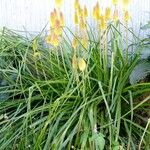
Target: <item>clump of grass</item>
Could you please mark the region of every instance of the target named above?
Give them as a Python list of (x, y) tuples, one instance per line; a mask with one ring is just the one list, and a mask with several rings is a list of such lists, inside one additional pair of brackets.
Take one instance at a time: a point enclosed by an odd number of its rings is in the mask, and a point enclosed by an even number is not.
[[(110, 9), (106, 8), (106, 16), (99, 16), (99, 4), (97, 3), (94, 9), (94, 16), (97, 22), (98, 28), (98, 36), (94, 36), (96, 35), (87, 23), (87, 7), (83, 8), (84, 17), (82, 13), (82, 9), (77, 0), (75, 4), (75, 21), (77, 29), (74, 35), (68, 28), (64, 26), (64, 20), (62, 12), (60, 11), (61, 1), (57, 1), (58, 9), (54, 9), (51, 15), (51, 24), (53, 28), (48, 36), (46, 40), (49, 45), (45, 45), (43, 34), (37, 35), (32, 41), (16, 33), (5, 28), (0, 33), (0, 58), (1, 62), (0, 69), (0, 141), (1, 149), (26, 149), (61, 150), (70, 149), (95, 150), (111, 149), (115, 150), (124, 149), (142, 149), (149, 147), (150, 130), (149, 129), (149, 119), (139, 116), (139, 112), (148, 106), (149, 95), (142, 97), (143, 93), (148, 93), (150, 90), (150, 83), (140, 83), (131, 85), (129, 79), (132, 72), (140, 58), (140, 52), (142, 48), (142, 42), (128, 29), (127, 24), (129, 20), (129, 15), (126, 9), (125, 16), (126, 27), (119, 22), (116, 1), (114, 1), (115, 8), (113, 21), (107, 20), (110, 16)], [(128, 39), (130, 34), (133, 37), (131, 45)], [(119, 29), (125, 27), (125, 36)], [(68, 31), (73, 37), (73, 43), (68, 35)], [(64, 32), (66, 36), (61, 36)], [(140, 101), (136, 99), (140, 96)], [(129, 52), (131, 48), (133, 53)], [(140, 124), (138, 121), (140, 118)]]
[(32, 41), (25, 38), (7, 29), (2, 30), (0, 38), (0, 51), (1, 66), (0, 70), (1, 74), (1, 82), (6, 84), (1, 84), (0, 91), (1, 100), (0, 109), (1, 118), (0, 127), (0, 141), (1, 149), (58, 149), (117, 149), (121, 148), (126, 149), (136, 149), (140, 145), (142, 147), (147, 144), (146, 140), (150, 135), (148, 128), (144, 129), (148, 120), (143, 121), (143, 124), (138, 124), (135, 119), (136, 115), (136, 110), (141, 109), (148, 103), (150, 96), (145, 97), (138, 103), (135, 101), (138, 96), (150, 90), (150, 83), (143, 83), (134, 85), (130, 85), (129, 81), (129, 77), (137, 62), (140, 55), (137, 53), (129, 57), (129, 62), (123, 55), (123, 50), (120, 43), (121, 39), (121, 35), (111, 32), (114, 26), (110, 26), (110, 30), (113, 37), (113, 41), (110, 40), (108, 46), (109, 54), (107, 64), (103, 62), (105, 58), (99, 48), (99, 42), (91, 40), (89, 49), (85, 52), (86, 56), (86, 69), (81, 71), (78, 68), (75, 72), (72, 66), (72, 58), (74, 51), (70, 43), (64, 42), (58, 47), (47, 48), (41, 43), (42, 37), (38, 36)]

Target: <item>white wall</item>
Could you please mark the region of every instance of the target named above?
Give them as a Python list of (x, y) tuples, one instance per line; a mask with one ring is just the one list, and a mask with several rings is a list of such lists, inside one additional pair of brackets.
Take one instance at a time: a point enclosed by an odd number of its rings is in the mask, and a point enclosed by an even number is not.
[[(0, 27), (5, 26), (14, 29), (19, 30), (36, 31), (41, 31), (44, 27), (48, 21), (50, 12), (53, 9), (54, 5), (54, 0), (0, 0)], [(138, 32), (140, 25), (140, 23), (145, 24), (149, 19), (150, 21), (150, 0), (132, 0), (132, 2), (130, 8), (132, 19), (132, 27), (134, 28), (136, 32)], [(72, 20), (73, 8), (73, 4), (74, 0), (64, 0), (64, 4), (62, 8), (65, 14), (66, 25), (70, 27), (72, 26), (73, 18)], [(83, 4), (87, 3), (88, 7), (88, 8), (92, 9), (93, 6), (97, 0), (80, 0)], [(104, 2), (109, 1), (107, 0), (100, 0)], [(142, 35), (144, 34), (143, 32)]]

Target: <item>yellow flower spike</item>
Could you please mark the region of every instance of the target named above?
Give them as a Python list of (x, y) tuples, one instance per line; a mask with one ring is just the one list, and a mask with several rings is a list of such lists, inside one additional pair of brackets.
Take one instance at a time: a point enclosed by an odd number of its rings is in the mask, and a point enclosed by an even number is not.
[(100, 19), (100, 29), (102, 30), (106, 30), (107, 28), (107, 23), (104, 16), (101, 16)]
[(124, 9), (127, 9), (131, 0), (122, 0), (122, 2)]
[(82, 58), (80, 58), (78, 62), (78, 66), (80, 71), (84, 71), (86, 68), (86, 63), (84, 59)]
[(74, 22), (76, 25), (79, 24), (79, 20), (77, 12), (75, 12), (74, 15)]
[(78, 15), (81, 17), (83, 17), (83, 10), (79, 4), (78, 10), (76, 11), (78, 11)]
[(51, 44), (51, 36), (49, 34), (46, 38), (46, 42), (47, 44)]
[(100, 18), (100, 7), (98, 1), (95, 7), (95, 16), (96, 20), (99, 20)]
[(58, 8), (60, 8), (62, 4), (63, 0), (55, 0), (55, 3)]
[(56, 47), (57, 46), (59, 45), (59, 40), (57, 35), (54, 34), (56, 33), (53, 33), (51, 34), (46, 37), (46, 40), (47, 44), (50, 44)]
[(100, 8), (98, 0), (96, 4), (96, 9), (99, 10)]
[(58, 36), (62, 35), (62, 31), (63, 31), (59, 20), (57, 19), (55, 22), (54, 29), (54, 33)]
[(72, 60), (72, 67), (73, 69), (77, 69), (77, 62), (76, 55), (74, 53)]
[(120, 19), (119, 18), (118, 9), (115, 9), (113, 15), (113, 21), (116, 22)]
[(84, 17), (87, 18), (88, 16), (88, 11), (86, 6), (84, 6)]
[(55, 22), (54, 26), (55, 28), (59, 28), (61, 25), (60, 24), (60, 20), (56, 19)]
[(60, 25), (63, 27), (65, 25), (63, 13), (61, 11), (60, 13)]
[(51, 36), (50, 43), (51, 44), (55, 47), (57, 47), (59, 45), (59, 41), (58, 37), (54, 32)]
[(72, 42), (72, 46), (75, 50), (77, 48), (78, 44), (78, 39), (77, 41), (76, 37), (74, 37)]
[(96, 7), (94, 6), (93, 8), (92, 15), (95, 20), (96, 18)]
[(58, 10), (57, 12), (56, 8), (54, 8), (54, 14), (56, 19), (58, 19)]
[(115, 5), (119, 4), (118, 3), (118, 0), (112, 0), (112, 4)]
[(86, 24), (84, 19), (83, 18), (82, 16), (80, 19), (79, 25), (81, 30), (82, 29), (86, 29)]
[(110, 7), (106, 7), (105, 12), (105, 18), (107, 22), (111, 17), (111, 8)]
[(127, 24), (129, 22), (130, 18), (129, 11), (127, 9), (124, 13), (124, 20)]
[(54, 8), (53, 12), (54, 14), (54, 18), (57, 19), (58, 19), (58, 13), (56, 9)]
[(54, 29), (54, 32), (57, 36), (61, 36), (63, 32), (63, 31), (62, 27), (59, 27)]
[(50, 25), (53, 27), (55, 23), (55, 16), (54, 12), (51, 12), (50, 17)]
[(79, 0), (75, 0), (74, 5), (75, 10), (77, 10), (79, 7)]

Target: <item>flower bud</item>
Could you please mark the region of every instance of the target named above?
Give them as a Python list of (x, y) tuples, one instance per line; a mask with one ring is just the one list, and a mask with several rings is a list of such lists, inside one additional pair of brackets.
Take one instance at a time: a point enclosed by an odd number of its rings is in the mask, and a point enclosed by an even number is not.
[(55, 3), (58, 8), (60, 8), (62, 4), (63, 0), (55, 0)]
[(82, 58), (80, 58), (78, 62), (78, 66), (80, 71), (84, 71), (86, 68), (86, 63), (84, 59)]

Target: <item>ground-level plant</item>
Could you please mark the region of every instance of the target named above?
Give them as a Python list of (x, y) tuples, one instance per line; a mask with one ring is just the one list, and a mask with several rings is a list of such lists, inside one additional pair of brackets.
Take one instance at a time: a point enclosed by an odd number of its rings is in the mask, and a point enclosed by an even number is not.
[(88, 12), (86, 6), (82, 8), (77, 0), (75, 2), (75, 12), (74, 21), (76, 25), (75, 34), (65, 26), (63, 13), (60, 8), (62, 0), (56, 0), (57, 8), (52, 11), (50, 17), (50, 24), (51, 26), (49, 35), (45, 37), (41, 34), (29, 39), (22, 36), (5, 28), (0, 33), (0, 133), (0, 149), (39, 150), (99, 150), (144, 149), (150, 150), (150, 113), (149, 115), (150, 86), (150, 82), (135, 83), (131, 84), (131, 76), (135, 67), (139, 61), (144, 44), (132, 31), (128, 29), (128, 22), (130, 18), (128, 10), (128, 1), (123, 1), (124, 5), (124, 21), (125, 25), (119, 21), (118, 5), (116, 0), (113, 0), (114, 12), (112, 17), (110, 7), (106, 8), (105, 13), (101, 13), (99, 3), (94, 6), (93, 12), (93, 16), (96, 21), (96, 32), (88, 25), (87, 20)]
[[(89, 31), (89, 45), (88, 50), (83, 46), (79, 38), (73, 35), (77, 40), (79, 45), (76, 51), (76, 58), (73, 62), (74, 49), (67, 36), (63, 39), (58, 47), (45, 46), (43, 38), (39, 35), (32, 40), (26, 38), (5, 28), (0, 32), (0, 59), (1, 61), (0, 70), (0, 149), (18, 149), (22, 150), (26, 149), (59, 150), (73, 149), (78, 150), (96, 150), (111, 149), (115, 150), (124, 149), (149, 149), (150, 128), (149, 126), (150, 122), (148, 114), (150, 95), (145, 93), (150, 92), (150, 83), (139, 83), (131, 85), (129, 80), (131, 73), (136, 65), (140, 58), (141, 44), (132, 45), (133, 55), (127, 49), (131, 46), (123, 48), (124, 38), (113, 24), (109, 25), (109, 35), (112, 37), (107, 41), (107, 45), (103, 45), (100, 40), (96, 40)], [(126, 55), (124, 51), (128, 52)]]

